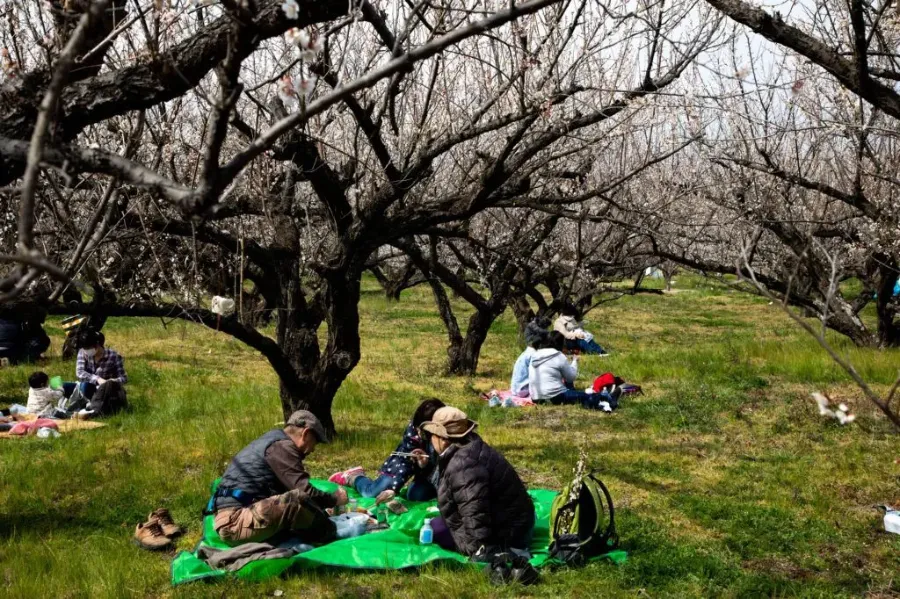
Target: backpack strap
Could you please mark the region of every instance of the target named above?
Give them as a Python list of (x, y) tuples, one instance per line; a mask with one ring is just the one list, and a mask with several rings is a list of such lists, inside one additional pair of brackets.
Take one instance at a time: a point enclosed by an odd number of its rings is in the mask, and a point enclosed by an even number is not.
[(563, 505), (558, 508), (555, 521), (552, 523), (551, 530), (555, 541), (558, 541), (561, 537), (570, 535), (562, 535), (558, 534), (558, 527), (561, 516), (563, 512), (568, 510), (573, 509), (577, 506), (579, 500), (578, 498)]
[(595, 475), (597, 471), (594, 469), (588, 474), (589, 478), (595, 482), (602, 491), (609, 509), (609, 523), (600, 541), (607, 547), (613, 549), (618, 546), (619, 539), (616, 531), (614, 509), (613, 502), (609, 491), (603, 482)]

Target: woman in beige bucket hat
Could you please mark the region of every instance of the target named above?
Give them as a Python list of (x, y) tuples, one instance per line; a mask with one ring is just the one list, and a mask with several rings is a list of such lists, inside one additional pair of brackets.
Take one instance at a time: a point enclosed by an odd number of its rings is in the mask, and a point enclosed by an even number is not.
[(477, 559), (487, 560), (495, 553), (512, 549), (528, 551), (535, 521), (534, 506), (525, 486), (511, 464), (497, 451), (484, 442), (475, 431), (477, 424), (459, 409), (448, 406), (436, 411), (431, 421), (425, 422), (420, 427), (424, 434), (429, 436), (437, 457), (439, 471), (438, 502), (441, 518), (432, 521), (435, 542), (446, 549), (456, 551)]

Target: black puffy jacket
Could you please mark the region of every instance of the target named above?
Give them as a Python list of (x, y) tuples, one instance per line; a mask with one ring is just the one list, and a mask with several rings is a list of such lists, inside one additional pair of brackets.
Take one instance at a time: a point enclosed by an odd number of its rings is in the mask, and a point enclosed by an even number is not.
[(474, 555), (481, 547), (501, 549), (516, 548), (528, 548), (535, 521), (534, 506), (525, 486), (512, 466), (500, 453), (487, 445), (477, 434), (471, 433), (464, 444), (454, 444), (439, 457), (440, 477), (438, 492), (438, 508), (460, 552), (466, 555)]

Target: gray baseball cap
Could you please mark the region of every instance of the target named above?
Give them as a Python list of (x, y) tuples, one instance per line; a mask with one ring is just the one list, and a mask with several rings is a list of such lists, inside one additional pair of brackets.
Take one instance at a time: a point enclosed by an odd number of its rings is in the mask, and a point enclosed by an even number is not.
[(286, 422), (286, 426), (291, 425), (303, 428), (309, 428), (313, 430), (320, 442), (325, 443), (329, 442), (327, 434), (325, 429), (318, 418), (312, 412), (305, 410), (297, 410), (291, 414)]

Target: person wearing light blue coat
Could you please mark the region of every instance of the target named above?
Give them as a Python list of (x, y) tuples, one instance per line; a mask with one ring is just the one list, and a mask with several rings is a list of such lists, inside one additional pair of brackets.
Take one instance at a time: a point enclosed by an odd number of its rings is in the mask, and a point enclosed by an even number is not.
[(529, 393), (529, 368), (532, 357), (536, 350), (546, 339), (549, 334), (545, 327), (540, 326), (544, 321), (548, 325), (550, 323), (542, 320), (536, 320), (531, 322), (526, 326), (525, 333), (525, 339), (528, 346), (519, 356), (514, 364), (510, 387), (512, 393), (517, 396), (522, 397), (527, 397)]

